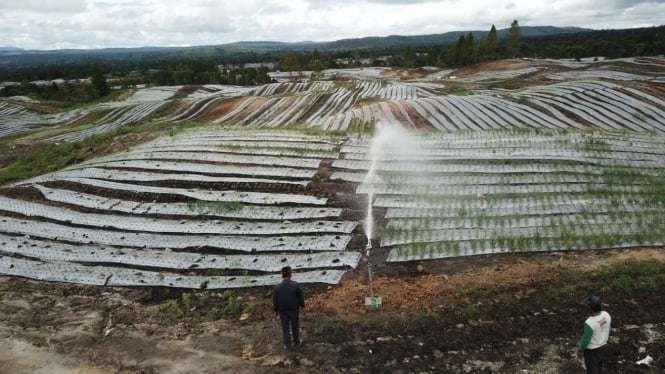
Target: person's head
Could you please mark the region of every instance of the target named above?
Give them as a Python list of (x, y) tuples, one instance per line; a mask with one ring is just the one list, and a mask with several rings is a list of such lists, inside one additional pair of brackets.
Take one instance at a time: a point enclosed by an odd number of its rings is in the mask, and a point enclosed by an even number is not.
[(283, 278), (291, 278), (292, 272), (292, 270), (290, 266), (286, 266), (282, 268), (281, 273)]
[(600, 297), (593, 295), (588, 298), (586, 302), (589, 306), (594, 312), (598, 312), (602, 310), (602, 305)]

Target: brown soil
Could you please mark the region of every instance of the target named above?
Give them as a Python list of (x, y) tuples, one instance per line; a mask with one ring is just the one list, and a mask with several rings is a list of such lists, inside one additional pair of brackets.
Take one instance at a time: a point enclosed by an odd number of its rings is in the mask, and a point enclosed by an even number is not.
[(417, 68), (419, 69), (395, 69), (381, 72), (381, 77), (405, 80), (418, 79), (423, 77), (432, 72), (428, 72), (423, 69)]
[(495, 61), (482, 63), (469, 66), (457, 69), (454, 73), (457, 77), (462, 77), (478, 73), (482, 71), (497, 70), (516, 70), (525, 68), (529, 66), (529, 62), (520, 60), (501, 60)]
[(221, 117), (228, 112), (232, 110), (238, 105), (248, 98), (246, 97), (236, 97), (232, 98), (226, 99), (212, 106), (212, 108), (208, 109), (206, 113), (199, 117), (198, 120), (203, 122), (216, 120)]
[(330, 93), (326, 93), (322, 94), (319, 94), (317, 99), (316, 100), (312, 105), (300, 118), (304, 119), (308, 118), (319, 110), (327, 101), (331, 95)]
[(186, 98), (191, 94), (199, 90), (203, 89), (205, 88), (201, 85), (187, 85), (182, 87), (169, 99), (181, 99)]
[(407, 102), (402, 102), (402, 104), (405, 109), (405, 110), (416, 126), (416, 129), (421, 130), (427, 129), (431, 129), (431, 127), (428, 122), (427, 122), (419, 115), (417, 111), (412, 108)]
[[(300, 372), (387, 372), (518, 373), (582, 373), (580, 365), (572, 356), (587, 311), (580, 301), (595, 287), (590, 271), (603, 264), (611, 264), (628, 258), (665, 260), (663, 249), (645, 248), (632, 250), (488, 256), (426, 262), (421, 270), (414, 264), (375, 269), (373, 280), (375, 294), (382, 297), (381, 309), (365, 309), (364, 298), (369, 295), (365, 265), (351, 272), (340, 286), (306, 286), (308, 309), (302, 319), (302, 332), (307, 346), (288, 356), (281, 350), (278, 325), (270, 309), (270, 289), (237, 290), (237, 298), (244, 306), (253, 305), (253, 312), (226, 320), (211, 318), (210, 310), (224, 301), (214, 292), (205, 304), (199, 304), (180, 318), (164, 306), (166, 300), (183, 298), (177, 290), (106, 288), (39, 282), (9, 277), (0, 277), (0, 337), (4, 349), (0, 350), (0, 365), (6, 373), (136, 373)], [(665, 365), (665, 325), (662, 320), (665, 304), (664, 294), (638, 294), (603, 294), (607, 308), (614, 318), (610, 361), (612, 372), (656, 372)], [(581, 274), (580, 286), (556, 297), (544, 291), (561, 279), (563, 271), (573, 269)], [(647, 354), (655, 358), (653, 371), (633, 364)], [(474, 294), (489, 291), (491, 297), (478, 300)]]
[(30, 109), (39, 113), (46, 114), (51, 114), (58, 113), (62, 111), (62, 109), (53, 106), (40, 103), (33, 102), (19, 101), (13, 101), (14, 104), (25, 107), (25, 108)]

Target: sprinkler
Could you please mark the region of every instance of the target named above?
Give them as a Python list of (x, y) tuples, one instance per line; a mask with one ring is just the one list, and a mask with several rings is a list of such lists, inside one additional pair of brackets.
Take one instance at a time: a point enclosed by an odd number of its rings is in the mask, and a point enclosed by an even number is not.
[(373, 288), (371, 274), (371, 263), (368, 262), (367, 266), (369, 278), (369, 286), (370, 296), (365, 298), (365, 307), (368, 308), (372, 308), (379, 309), (382, 303), (382, 298), (380, 297), (375, 297), (373, 292)]
[(368, 280), (369, 290), (370, 296), (365, 298), (365, 307), (368, 308), (372, 307), (378, 309), (382, 302), (382, 297), (374, 297), (373, 286), (372, 279), (371, 264), (369, 257), (369, 251), (371, 248), (371, 239), (368, 238), (368, 243), (366, 247), (367, 252), (368, 256), (367, 264), (368, 276)]

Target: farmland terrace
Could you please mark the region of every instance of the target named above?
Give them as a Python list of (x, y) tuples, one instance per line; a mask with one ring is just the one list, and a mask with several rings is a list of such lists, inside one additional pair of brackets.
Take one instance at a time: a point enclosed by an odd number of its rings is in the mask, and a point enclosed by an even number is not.
[[(577, 372), (579, 364), (570, 356), (585, 313), (576, 303), (591, 291), (603, 292), (618, 323), (612, 366), (629, 373), (637, 355), (656, 354), (656, 367), (665, 367), (664, 326), (657, 315), (665, 309), (662, 287), (665, 271), (654, 266), (664, 259), (665, 231), (665, 61), (662, 57), (596, 61), (518, 60), (492, 62), (455, 71), (366, 69), (324, 71), (322, 80), (290, 80), (259, 86), (148, 87), (134, 90), (120, 100), (60, 112), (21, 96), (0, 100), (0, 141), (3, 167), (21, 158), (30, 144), (85, 144), (92, 135), (119, 132), (102, 155), (93, 150), (61, 169), (10, 182), (0, 189), (0, 290), (6, 302), (0, 307), (0, 336), (10, 348), (0, 358), (16, 372), (86, 370), (133, 372), (173, 371), (169, 352), (189, 349), (205, 359), (198, 363), (190, 354), (181, 353), (182, 372), (229, 370), (252, 373), (267, 365), (272, 371), (455, 372)], [(306, 286), (311, 317), (303, 323), (308, 347), (294, 356), (281, 355), (276, 326), (270, 321), (269, 291), (286, 264), (295, 268), (294, 279)], [(614, 270), (647, 267), (639, 276), (656, 275), (644, 289), (614, 283)], [(365, 309), (370, 264), (381, 309)], [(629, 314), (638, 296), (654, 298), (651, 313)], [(142, 352), (128, 348), (158, 341), (162, 346)], [(535, 323), (550, 326), (541, 333), (523, 331)], [(120, 131), (143, 127), (156, 130), (130, 135)], [(28, 364), (30, 356), (54, 356), (37, 364)]]

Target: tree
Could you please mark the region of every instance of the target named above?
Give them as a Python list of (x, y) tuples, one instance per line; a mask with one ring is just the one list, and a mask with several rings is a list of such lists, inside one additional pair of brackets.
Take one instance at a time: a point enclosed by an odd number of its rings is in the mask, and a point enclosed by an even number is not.
[(415, 66), (416, 60), (416, 52), (414, 47), (412, 46), (407, 46), (402, 52), (402, 62), (404, 66), (408, 68), (412, 68)]
[(456, 44), (450, 46), (447, 51), (446, 58), (449, 66), (461, 66), (463, 63), (464, 55), (463, 51), (465, 43), (465, 39), (464, 35), (460, 35), (458, 40)]
[(479, 44), (479, 59), (483, 61), (492, 60), (496, 60), (499, 48), (499, 44), (496, 27), (492, 25), (491, 29), (487, 35), (483, 38), (481, 40)]
[(309, 67), (310, 69), (315, 71), (319, 71), (323, 70), (323, 67), (321, 59), (321, 55), (318, 49), (314, 49), (310, 56), (309, 63)]
[(91, 84), (98, 96), (102, 97), (110, 93), (110, 89), (107, 83), (106, 78), (104, 74), (103, 67), (98, 61), (92, 65), (92, 69)]
[(469, 32), (466, 37), (464, 41), (463, 48), (463, 62), (464, 66), (473, 64), (477, 61), (477, 57), (476, 46), (473, 34)]
[(360, 66), (361, 64), (361, 59), (362, 57), (360, 49), (356, 48), (351, 52), (351, 56), (353, 60), (353, 64), (356, 66)]
[(285, 52), (284, 59), (280, 65), (281, 69), (285, 71), (297, 71), (301, 69), (300, 63), (299, 61), (299, 57), (295, 51), (290, 49)]
[(506, 40), (506, 45), (508, 53), (513, 58), (517, 57), (520, 51), (521, 39), (521, 30), (517, 20), (514, 20), (511, 24), (511, 26), (508, 32)]

